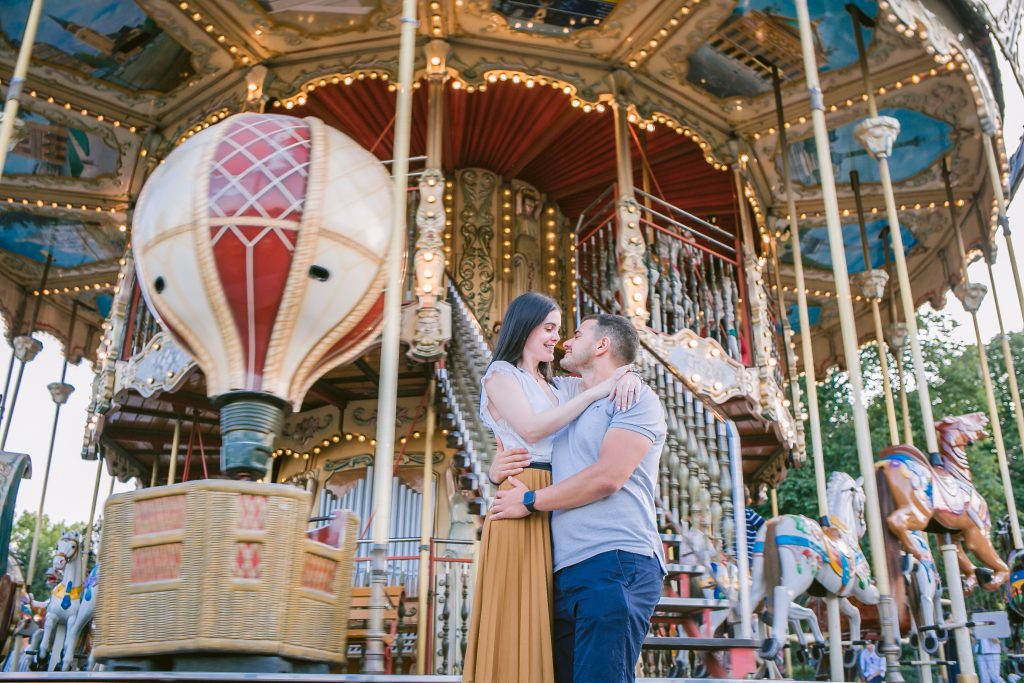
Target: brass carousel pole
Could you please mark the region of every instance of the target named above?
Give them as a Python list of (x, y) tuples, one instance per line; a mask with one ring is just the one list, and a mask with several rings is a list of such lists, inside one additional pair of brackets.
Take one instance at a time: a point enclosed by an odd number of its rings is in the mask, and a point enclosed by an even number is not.
[(17, 115), (20, 104), (19, 98), (23, 88), (44, 2), (43, 0), (33, 0), (30, 8), (12, 76), (8, 84), (8, 90), (0, 124), (0, 177), (2, 177), (7, 155), (10, 150), (12, 137), (17, 120)]
[(884, 400), (890, 436), (890, 445), (899, 444), (898, 428), (891, 384), (889, 377), (887, 357), (883, 335), (879, 303), (884, 296), (888, 275), (885, 271), (875, 270), (872, 266), (860, 190), (859, 173), (854, 169), (850, 174), (851, 185), (855, 200), (861, 245), (866, 269), (855, 278), (863, 296), (870, 302), (882, 379)]
[[(906, 325), (899, 321), (896, 302), (896, 293), (891, 291), (887, 299), (889, 309), (890, 323), (886, 331), (886, 340), (895, 359), (901, 409), (901, 419), (903, 431), (903, 443), (909, 445), (914, 444), (905, 377), (903, 366), (903, 354), (906, 341)], [(887, 240), (884, 246), (884, 269), (890, 274), (890, 246)]]
[(94, 486), (86, 530), (86, 535), (83, 546), (83, 555), (87, 560), (89, 553), (92, 539), (96, 508), (98, 500), (98, 494), (104, 460), (101, 453), (97, 455), (97, 469), (94, 482)]
[(883, 642), (881, 650), (887, 660), (886, 679), (889, 683), (903, 683), (903, 678), (898, 664), (899, 645), (885, 556), (883, 530), (876, 484), (870, 432), (864, 400), (855, 324), (842, 230), (839, 214), (827, 127), (825, 122), (823, 97), (820, 86), (807, 0), (796, 0), (804, 67), (811, 109), (835, 281), (844, 355), (849, 377), (858, 459), (866, 497), (866, 518), (874, 573), (880, 596), (879, 612), (882, 626)]
[(966, 310), (970, 313), (975, 334), (978, 357), (992, 434), (996, 447), (997, 461), (1002, 481), (1009, 516), (1012, 540), (1015, 548), (1021, 548), (1021, 533), (999, 416), (986, 354), (986, 349), (977, 318), (977, 313), (988, 288), (983, 283), (971, 283), (968, 272), (968, 257), (959, 222), (956, 203), (953, 199), (949, 157), (943, 157), (942, 172), (946, 193), (949, 203), (950, 216), (960, 255), (963, 281), (953, 291)]
[(426, 659), (428, 644), (429, 623), (427, 617), (429, 613), (429, 573), (431, 541), (433, 530), (434, 505), (433, 466), (433, 442), (434, 436), (436, 377), (432, 374), (429, 384), (426, 415), (423, 474), (423, 487), (421, 513), (421, 533), (419, 551), (418, 597), (416, 675), (424, 675), (426, 671)]
[(0, 441), (0, 451), (5, 450), (8, 434), (12, 423), (26, 363), (31, 362), (42, 349), (42, 344), (32, 336), (37, 322), (44, 290), (46, 286), (53, 259), (52, 249), (51, 247), (46, 259), (40, 284), (39, 293), (33, 305), (33, 312), (31, 317), (27, 335), (22, 335), (14, 338), (12, 346), (14, 355), (19, 360), (19, 368), (7, 414), (7, 418)]
[(177, 459), (180, 443), (181, 426), (182, 422), (180, 419), (175, 421), (173, 433), (168, 474), (167, 485), (173, 485), (176, 479)]
[(403, 14), (401, 21), (398, 86), (396, 104), (395, 138), (393, 152), (393, 223), (387, 263), (387, 276), (384, 303), (373, 491), (373, 536), (370, 584), (371, 592), (369, 625), (362, 673), (379, 674), (384, 673), (384, 612), (386, 608), (387, 552), (391, 513), (391, 493), (394, 453), (401, 304), (403, 293), (402, 281), (408, 200), (407, 195), (415, 41), (418, 24), (416, 0), (403, 0)]
[[(828, 515), (827, 491), (815, 368), (808, 310), (807, 293), (802, 261), (802, 247), (799, 237), (798, 215), (792, 185), (785, 121), (780, 80), (777, 67), (772, 64), (772, 70), (783, 178), (786, 195), (797, 298), (797, 305), (808, 412), (818, 514), (822, 522), (826, 524)], [(828, 622), (829, 658), (831, 681), (841, 681), (844, 675), (840, 613), (837, 599), (829, 597), (826, 601)]]
[(855, 130), (855, 136), (868, 152), (878, 163), (880, 181), (884, 196), (904, 318), (906, 322), (922, 417), (923, 429), (928, 453), (934, 464), (939, 457), (928, 380), (921, 350), (907, 264), (888, 161), (900, 127), (897, 119), (879, 116), (868, 66), (866, 52), (861, 31), (862, 25), (870, 21), (853, 5), (847, 5), (853, 20), (853, 31), (857, 45), (864, 92), (867, 98), (869, 116), (860, 123)]
[(67, 401), (74, 388), (65, 382), (68, 365), (68, 358), (71, 352), (75, 326), (77, 320), (78, 302), (76, 299), (72, 305), (69, 327), (62, 366), (60, 381), (48, 385), (55, 406), (48, 452), (42, 484), (42, 490), (37, 513), (26, 575), (26, 585), (30, 585), (34, 576), (36, 555), (38, 550), (44, 508), (58, 425), (62, 407)]

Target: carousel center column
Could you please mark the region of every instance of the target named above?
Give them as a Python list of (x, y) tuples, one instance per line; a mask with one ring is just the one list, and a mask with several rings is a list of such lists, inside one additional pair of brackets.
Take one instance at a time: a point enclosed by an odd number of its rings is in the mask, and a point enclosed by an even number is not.
[(867, 411), (864, 401), (859, 353), (843, 237), (839, 214), (827, 127), (825, 122), (823, 98), (820, 86), (807, 0), (797, 0), (796, 4), (806, 80), (811, 104), (811, 110), (835, 282), (844, 356), (849, 376), (858, 459), (866, 496), (866, 519), (876, 584), (880, 594), (879, 613), (882, 621), (883, 653), (887, 661), (886, 678), (887, 683), (903, 683), (899, 662), (899, 646), (895, 630), (894, 613), (885, 557), (882, 522), (880, 513)]

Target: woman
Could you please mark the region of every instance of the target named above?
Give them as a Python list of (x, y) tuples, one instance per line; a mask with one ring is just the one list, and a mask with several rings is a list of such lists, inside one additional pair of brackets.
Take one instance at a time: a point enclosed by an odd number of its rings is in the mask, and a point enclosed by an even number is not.
[[(619, 408), (628, 407), (638, 394), (639, 380), (626, 366), (600, 385), (582, 391), (576, 378), (552, 379), (552, 367), (562, 313), (554, 300), (540, 294), (526, 293), (516, 298), (506, 311), (491, 365), (481, 381), (480, 417), (495, 433), (499, 450), (522, 448), (529, 452), (495, 460), (488, 475), (493, 483), (508, 489), (507, 476), (514, 475), (533, 491), (551, 484), (551, 449), (557, 432), (581, 414), (592, 402), (609, 397), (616, 399)], [(552, 563), (549, 514), (538, 513), (516, 520), (485, 521), (463, 676), (463, 683), (554, 683), (551, 625), (552, 595)]]

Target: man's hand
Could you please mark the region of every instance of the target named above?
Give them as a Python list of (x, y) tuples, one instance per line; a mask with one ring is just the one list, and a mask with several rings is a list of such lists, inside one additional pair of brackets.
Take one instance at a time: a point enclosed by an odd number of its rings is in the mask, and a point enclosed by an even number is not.
[(509, 476), (508, 480), (514, 488), (498, 491), (489, 513), (492, 519), (515, 519), (525, 517), (530, 514), (523, 502), (524, 495), (529, 490), (527, 486), (513, 476)]
[(497, 439), (498, 452), (488, 471), (488, 477), (493, 484), (500, 485), (508, 477), (519, 474), (530, 464), (531, 460), (527, 450), (523, 448), (516, 448), (505, 450), (500, 439)]

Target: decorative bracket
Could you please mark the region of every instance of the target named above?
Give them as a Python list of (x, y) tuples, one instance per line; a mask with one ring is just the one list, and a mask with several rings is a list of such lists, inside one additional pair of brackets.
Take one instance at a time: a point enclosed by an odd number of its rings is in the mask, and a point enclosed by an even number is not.
[(854, 131), (854, 135), (857, 140), (868, 152), (875, 159), (887, 158), (891, 156), (894, 143), (900, 132), (900, 123), (896, 118), (883, 116), (872, 118), (867, 118), (857, 125)]
[(195, 360), (180, 347), (166, 331), (162, 330), (152, 338), (143, 351), (126, 362), (117, 363), (114, 395), (130, 389), (147, 398), (161, 392), (174, 392), (181, 386), (189, 371), (196, 366)]
[(851, 284), (858, 288), (862, 296), (868, 299), (882, 299), (884, 295), (886, 286), (888, 281), (888, 273), (883, 270), (873, 269), (850, 275)]

